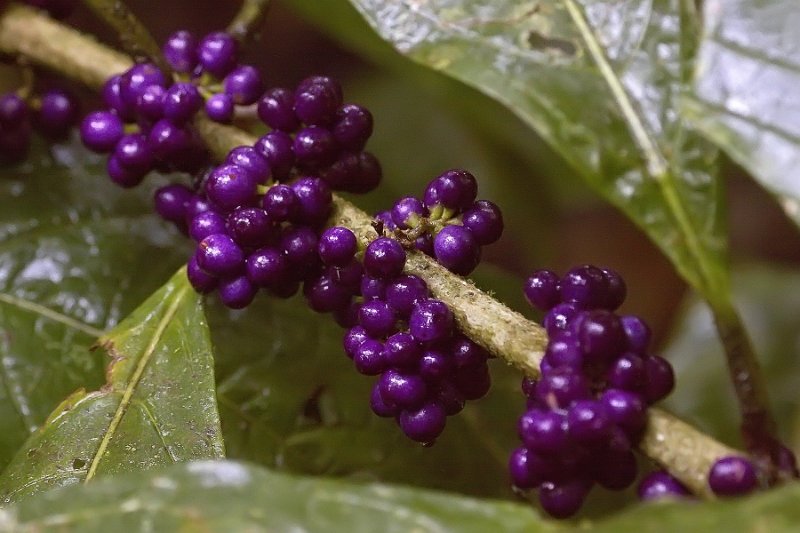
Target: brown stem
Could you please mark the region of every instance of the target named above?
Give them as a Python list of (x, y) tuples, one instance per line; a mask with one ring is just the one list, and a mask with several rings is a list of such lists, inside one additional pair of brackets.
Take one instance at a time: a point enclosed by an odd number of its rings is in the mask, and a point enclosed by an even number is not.
[[(405, 269), (424, 278), (435, 296), (448, 304), (455, 314), (459, 327), (469, 336), (496, 356), (519, 368), (528, 375), (536, 377), (547, 338), (543, 328), (511, 310), (466, 280), (450, 273), (426, 255), (411, 251)], [(93, 87), (100, 87), (106, 78), (128, 68), (132, 62), (129, 58), (100, 44), (72, 29), (57, 23), (26, 7), (13, 6), (0, 16), (0, 51), (15, 54), (23, 54), (35, 62), (83, 81)], [(653, 408), (649, 410), (649, 423), (639, 447), (643, 453), (670, 471), (698, 495), (713, 497), (706, 482), (706, 475), (713, 462), (724, 456), (739, 453), (663, 410)], [(200, 116), (195, 125), (213, 153), (221, 160), (232, 147), (254, 144), (256, 138), (239, 129), (214, 123)], [(334, 196), (335, 210), (330, 223), (346, 226), (364, 239), (374, 235), (372, 217), (340, 197)]]
[(238, 13), (228, 26), (227, 31), (242, 43), (253, 35), (258, 29), (264, 21), (271, 0), (243, 0), (242, 4)]

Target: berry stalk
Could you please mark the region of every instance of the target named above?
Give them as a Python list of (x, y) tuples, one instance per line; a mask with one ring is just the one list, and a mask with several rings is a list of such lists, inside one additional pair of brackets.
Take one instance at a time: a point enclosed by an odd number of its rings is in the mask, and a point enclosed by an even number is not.
[(242, 4), (238, 13), (228, 26), (227, 32), (240, 41), (246, 41), (257, 29), (264, 20), (270, 4), (270, 0), (243, 0)]
[[(432, 259), (419, 252), (410, 251), (405, 271), (420, 276), (427, 282), (433, 295), (447, 304), (453, 310), (458, 327), (492, 354), (507, 360), (532, 377), (537, 377), (547, 338), (543, 328), (511, 310), (466, 280), (450, 273)], [(22, 54), (34, 62), (98, 88), (110, 77), (132, 67), (131, 59), (27, 7), (11, 5), (0, 17), (0, 51), (11, 54)], [(705, 479), (709, 469), (719, 458), (738, 453), (663, 410), (650, 409), (647, 426), (640, 445), (641, 451), (666, 468), (696, 494), (713, 497)], [(195, 125), (216, 159), (224, 158), (233, 147), (254, 145), (256, 138), (239, 129), (221, 125), (200, 116)], [(330, 224), (348, 227), (361, 239), (370, 240), (375, 236), (372, 217), (344, 199), (334, 196), (334, 211)]]

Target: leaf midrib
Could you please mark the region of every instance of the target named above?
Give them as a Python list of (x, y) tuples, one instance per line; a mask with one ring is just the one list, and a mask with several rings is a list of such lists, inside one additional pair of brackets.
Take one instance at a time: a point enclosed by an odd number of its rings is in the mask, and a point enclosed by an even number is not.
[(160, 320), (148, 344), (138, 362), (133, 374), (126, 385), (122, 398), (93, 457), (85, 478), (84, 483), (88, 482), (95, 476), (101, 460), (131, 402), (132, 397), (164, 333), (171, 322), (189, 289), (185, 286), (178, 290), (169, 306)]

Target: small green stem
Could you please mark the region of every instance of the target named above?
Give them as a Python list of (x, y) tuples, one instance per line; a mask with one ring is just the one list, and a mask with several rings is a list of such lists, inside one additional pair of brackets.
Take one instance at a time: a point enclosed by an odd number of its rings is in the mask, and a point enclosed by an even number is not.
[(270, 4), (270, 0), (243, 0), (242, 4), (238, 13), (228, 26), (227, 31), (241, 42), (246, 41), (260, 27), (264, 20)]
[(168, 76), (172, 75), (171, 69), (162, 56), (160, 48), (148, 30), (130, 10), (123, 0), (83, 0), (85, 5), (114, 29), (118, 34), (123, 48), (135, 58), (146, 58), (153, 62)]

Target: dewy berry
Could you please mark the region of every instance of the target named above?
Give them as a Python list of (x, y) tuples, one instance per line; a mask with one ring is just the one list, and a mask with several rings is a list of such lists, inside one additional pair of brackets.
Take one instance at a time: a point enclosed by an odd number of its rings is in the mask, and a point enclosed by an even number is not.
[[(613, 312), (625, 300), (625, 283), (617, 272), (588, 265), (571, 269), (563, 278), (548, 270), (540, 270), (530, 276), (524, 286), (525, 295), (531, 305), (545, 312), (544, 323), (549, 339), (540, 368), (541, 376), (537, 382), (528, 378), (522, 381), (528, 409), (519, 420), (519, 434), (524, 446), (513, 452), (509, 464), (512, 482), (520, 490), (539, 489), (539, 500), (544, 510), (556, 518), (567, 518), (577, 512), (594, 483), (610, 490), (624, 490), (636, 480), (637, 466), (632, 450), (638, 443), (646, 423), (646, 407), (668, 395), (675, 381), (670, 365), (660, 357), (649, 353), (649, 329), (639, 317), (619, 316)], [(643, 498), (654, 498), (656, 493), (677, 491), (680, 485), (663, 478), (655, 478), (639, 488)]]

